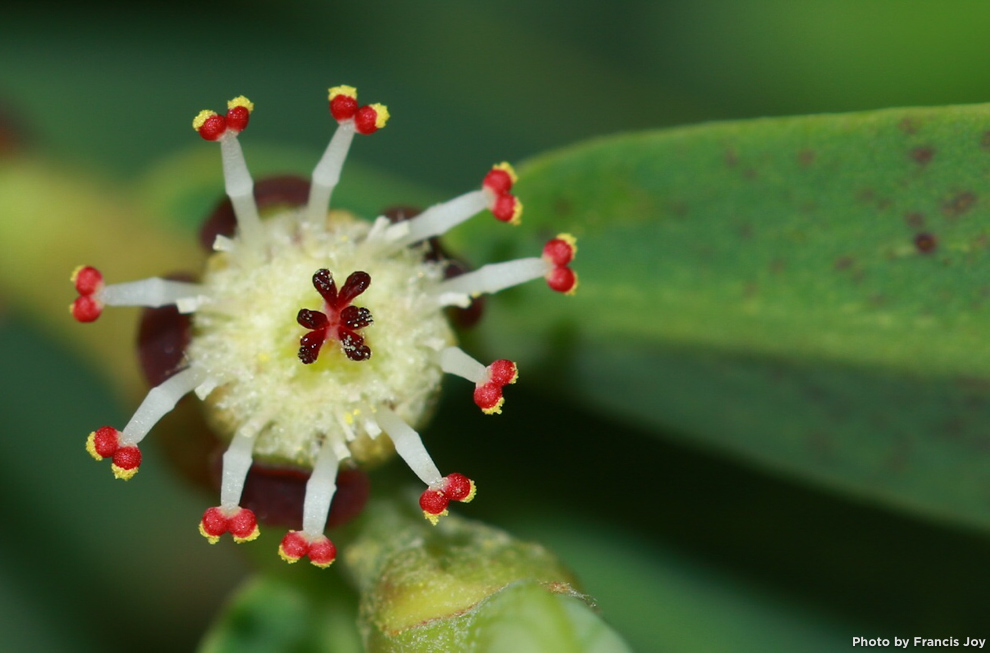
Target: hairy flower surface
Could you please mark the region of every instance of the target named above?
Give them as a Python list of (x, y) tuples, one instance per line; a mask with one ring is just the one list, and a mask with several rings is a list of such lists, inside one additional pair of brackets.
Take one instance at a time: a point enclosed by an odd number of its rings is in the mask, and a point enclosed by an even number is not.
[(216, 236), (212, 255), (199, 283), (156, 278), (108, 285), (95, 267), (79, 267), (72, 276), (78, 295), (70, 310), (79, 322), (96, 321), (105, 306), (130, 305), (157, 307), (174, 304), (181, 313), (192, 313), (192, 333), (180, 365), (152, 389), (122, 431), (106, 425), (90, 434), (86, 448), (96, 460), (111, 458), (114, 476), (127, 480), (136, 474), (143, 458), (138, 444), (179, 399), (193, 391), (206, 405), (209, 418), (229, 446), (223, 457), (220, 504), (204, 511), (199, 531), (213, 543), (228, 531), (238, 543), (256, 538), (259, 532), (255, 513), (241, 505), (245, 482), (254, 460), (312, 469), (306, 486), (301, 528), (284, 536), (278, 553), (289, 563), (306, 557), (317, 566), (331, 565), (337, 552), (324, 532), (339, 469), (346, 465), (375, 462), (395, 451), (426, 486), (419, 501), (425, 517), (434, 523), (447, 512), (449, 501), (469, 502), (475, 495), (475, 483), (460, 473), (440, 474), (417, 432), (430, 413), (445, 372), (475, 383), (474, 401), (487, 415), (502, 411), (504, 386), (517, 380), (516, 364), (502, 359), (485, 366), (457, 347), (444, 308), (468, 305), (474, 297), (543, 277), (554, 291), (573, 294), (578, 281), (570, 266), (577, 245), (566, 233), (548, 241), (539, 256), (484, 266), (476, 271), (455, 274), (430, 240), (487, 208), (500, 222), (518, 223), (523, 206), (511, 191), (517, 177), (509, 164), (494, 165), (483, 178), (480, 188), (432, 207), (410, 219), (395, 221), (383, 216), (369, 223), (328, 207), (354, 134), (370, 134), (385, 126), (390, 114), (382, 104), (358, 105), (355, 88), (340, 85), (329, 90), (329, 107), (338, 127), (312, 175), (307, 202), (261, 218), (251, 178), (237, 136), (248, 124), (255, 105), (242, 96), (229, 101), (227, 113), (199, 112), (192, 126), (207, 141), (219, 141), (227, 193), (236, 217), (236, 232)]

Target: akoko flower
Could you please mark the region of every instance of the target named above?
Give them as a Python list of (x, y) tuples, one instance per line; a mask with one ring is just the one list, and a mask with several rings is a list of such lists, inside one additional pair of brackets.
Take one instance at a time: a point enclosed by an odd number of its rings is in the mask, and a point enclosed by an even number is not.
[(523, 206), (511, 192), (517, 176), (507, 163), (495, 165), (483, 177), (480, 188), (432, 207), (410, 219), (394, 222), (383, 216), (369, 223), (328, 207), (354, 134), (371, 134), (385, 126), (390, 114), (381, 104), (359, 106), (354, 88), (340, 85), (329, 90), (330, 113), (339, 124), (312, 175), (307, 203), (262, 218), (237, 135), (246, 128), (255, 105), (242, 96), (229, 101), (226, 114), (203, 110), (192, 123), (204, 140), (220, 142), (226, 190), (236, 217), (236, 233), (216, 236), (212, 254), (199, 284), (156, 278), (108, 285), (97, 268), (80, 266), (72, 276), (78, 295), (70, 311), (82, 323), (96, 320), (105, 306), (132, 305), (155, 307), (174, 304), (181, 313), (192, 313), (192, 333), (180, 367), (150, 391), (122, 431), (106, 425), (90, 434), (86, 448), (96, 460), (111, 458), (114, 475), (125, 480), (135, 475), (143, 459), (138, 444), (179, 399), (193, 391), (206, 404), (208, 417), (228, 445), (223, 457), (220, 504), (203, 512), (199, 531), (213, 543), (228, 531), (238, 543), (258, 536), (256, 515), (241, 504), (246, 479), (254, 460), (312, 469), (306, 487), (301, 528), (284, 536), (278, 553), (290, 563), (307, 556), (314, 565), (328, 566), (335, 558), (335, 548), (324, 532), (340, 466), (373, 462), (395, 451), (427, 487), (419, 500), (425, 516), (434, 523), (446, 513), (450, 501), (469, 502), (475, 495), (475, 483), (460, 473), (441, 475), (415, 429), (426, 420), (445, 371), (475, 383), (474, 401), (486, 414), (501, 412), (504, 388), (519, 376), (514, 362), (502, 359), (485, 366), (458, 348), (443, 309), (467, 306), (474, 297), (543, 277), (554, 291), (573, 293), (578, 280), (569, 266), (576, 250), (574, 239), (564, 233), (548, 242), (539, 256), (486, 266), (454, 276), (430, 240), (487, 208), (499, 222), (518, 223)]

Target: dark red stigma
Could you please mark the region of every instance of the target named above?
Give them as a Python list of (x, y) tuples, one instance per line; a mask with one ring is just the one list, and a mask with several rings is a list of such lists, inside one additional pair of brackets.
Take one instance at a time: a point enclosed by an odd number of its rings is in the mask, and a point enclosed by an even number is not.
[(364, 342), (364, 336), (357, 332), (373, 323), (372, 315), (367, 308), (350, 305), (352, 301), (369, 287), (372, 277), (365, 271), (356, 271), (349, 275), (343, 286), (338, 290), (331, 274), (328, 269), (320, 269), (313, 276), (313, 284), (324, 300), (323, 312), (303, 308), (296, 314), (299, 325), (311, 330), (301, 337), (298, 356), (305, 365), (316, 361), (323, 343), (330, 339), (338, 339), (345, 355), (353, 361), (363, 361), (371, 358), (371, 350)]

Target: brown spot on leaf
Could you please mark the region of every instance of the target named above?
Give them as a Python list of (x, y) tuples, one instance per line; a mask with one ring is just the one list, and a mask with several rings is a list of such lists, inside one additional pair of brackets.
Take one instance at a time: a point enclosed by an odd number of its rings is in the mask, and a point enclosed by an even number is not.
[(977, 197), (973, 192), (965, 191), (957, 194), (942, 203), (942, 211), (945, 217), (952, 219), (957, 218), (971, 210), (976, 203)]
[(913, 148), (910, 152), (910, 158), (920, 165), (924, 166), (931, 162), (935, 154), (935, 149), (930, 146), (920, 146)]
[(985, 149), (990, 149), (990, 131), (985, 131), (982, 136), (980, 142), (981, 147)]
[(839, 271), (848, 269), (855, 263), (855, 259), (851, 256), (843, 256), (835, 260), (834, 268)]
[(787, 263), (784, 259), (776, 258), (771, 261), (770, 266), (770, 272), (773, 274), (779, 274), (785, 271), (787, 267)]
[(809, 148), (804, 148), (798, 152), (798, 161), (801, 166), (806, 168), (810, 166), (814, 163), (816, 155), (815, 151)]
[(738, 227), (739, 234), (742, 239), (747, 240), (751, 238), (753, 234), (753, 229), (751, 223), (743, 223)]
[(738, 151), (734, 148), (727, 148), (725, 151), (724, 158), (725, 162), (728, 167), (734, 167), (739, 163), (739, 158)]
[(925, 221), (924, 216), (921, 212), (909, 212), (904, 215), (904, 222), (910, 227), (914, 229), (923, 229)]
[(742, 177), (748, 180), (754, 180), (757, 176), (757, 172), (755, 168), (747, 168), (742, 171)]
[(905, 133), (913, 135), (919, 131), (921, 124), (920, 119), (912, 116), (905, 116), (898, 124), (898, 128)]
[(928, 254), (934, 251), (937, 247), (937, 239), (935, 235), (926, 232), (917, 234), (914, 239), (915, 246), (920, 253), (924, 254)]

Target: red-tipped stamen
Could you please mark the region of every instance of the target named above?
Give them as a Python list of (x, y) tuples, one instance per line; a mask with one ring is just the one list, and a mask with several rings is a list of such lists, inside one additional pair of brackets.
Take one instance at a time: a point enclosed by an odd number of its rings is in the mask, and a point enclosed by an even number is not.
[(430, 207), (413, 218), (393, 224), (386, 231), (386, 238), (395, 247), (407, 246), (445, 233), (485, 209), (489, 209), (499, 221), (519, 224), (523, 205), (509, 191), (517, 178), (509, 163), (496, 164), (483, 178), (482, 189), (469, 192), (442, 203)]
[(519, 224), (521, 220), (523, 205), (513, 194), (506, 193), (496, 197), (490, 208), (494, 217), (500, 221), (512, 224)]
[(99, 298), (104, 286), (103, 275), (96, 268), (89, 266), (79, 266), (72, 273), (71, 280), (79, 295), (70, 306), (70, 312), (78, 322), (93, 322), (101, 315), (104, 304)]
[(252, 111), (254, 107), (253, 103), (243, 96), (238, 96), (228, 102), (228, 110), (225, 117), (227, 129), (237, 133), (246, 128)]
[(453, 473), (446, 476), (443, 492), (450, 500), (466, 503), (472, 501), (476, 493), (476, 486), (474, 482), (463, 474), (457, 473)]
[(338, 123), (338, 127), (331, 139), (323, 155), (313, 171), (309, 197), (304, 220), (312, 224), (318, 224), (325, 218), (333, 191), (339, 181), (341, 171), (355, 133), (370, 134), (385, 126), (389, 116), (387, 108), (381, 103), (358, 107), (356, 88), (348, 86), (337, 86), (329, 89), (329, 101), (330, 113)]
[(224, 134), (227, 128), (227, 122), (225, 116), (220, 115), (213, 111), (209, 110), (203, 110), (193, 119), (192, 126), (200, 135), (204, 140), (211, 141), (219, 140)]
[(544, 246), (542, 254), (543, 258), (555, 266), (564, 266), (568, 265), (577, 253), (576, 239), (570, 234), (563, 233), (548, 241)]
[[(545, 278), (552, 290), (573, 295), (577, 287), (577, 275), (568, 267), (577, 249), (574, 238), (568, 234), (560, 234), (545, 245), (543, 256), (522, 259), (486, 265), (476, 270), (444, 281), (440, 285), (438, 297), (440, 305), (467, 305), (471, 298), (481, 294), (497, 292), (541, 277)], [(567, 259), (566, 253), (562, 251), (562, 244), (569, 246), (571, 259)], [(568, 260), (567, 264), (558, 264), (558, 260)]]
[(335, 559), (336, 549), (333, 543), (322, 534), (311, 538), (301, 531), (289, 531), (283, 538), (279, 548), (279, 556), (289, 564), (297, 562), (303, 557), (308, 557), (314, 566), (325, 568), (331, 565)]
[(240, 543), (256, 539), (260, 533), (255, 514), (250, 510), (238, 506), (230, 509), (220, 506), (207, 509), (202, 516), (199, 527), (200, 532), (211, 544), (215, 544), (223, 534), (230, 532), (235, 542)]
[(346, 86), (337, 86), (329, 89), (329, 106), (331, 114), (338, 122), (352, 119), (356, 113), (358, 108), (357, 97), (357, 92), (354, 87)]
[(437, 524), (440, 518), (448, 514), (448, 507), (450, 500), (465, 503), (472, 501), (476, 493), (476, 485), (472, 480), (460, 473), (453, 473), (428, 487), (420, 496), (419, 504), (425, 516), (433, 525)]
[(513, 168), (507, 161), (499, 164), (495, 164), (483, 180), (483, 187), (487, 188), (497, 195), (501, 195), (510, 192), (513, 185), (518, 179), (518, 178)]
[(441, 351), (439, 361), (444, 372), (459, 376), (475, 383), (474, 402), (487, 414), (500, 413), (504, 401), (502, 389), (505, 385), (515, 383), (519, 373), (514, 362), (504, 359), (497, 360), (486, 368), (458, 347), (449, 347)]
[(419, 503), (424, 515), (433, 525), (437, 524), (440, 518), (448, 514), (447, 508), (449, 500), (442, 491), (427, 488), (420, 496)]
[(309, 542), (301, 532), (297, 531), (289, 531), (283, 538), (279, 547), (279, 556), (288, 563), (293, 564), (306, 555), (309, 549)]
[(73, 274), (71, 278), (79, 294), (70, 307), (70, 311), (75, 319), (81, 322), (90, 322), (96, 320), (106, 306), (141, 306), (154, 308), (175, 304), (181, 313), (193, 312), (200, 302), (201, 285), (197, 284), (154, 277), (137, 281), (107, 285), (98, 269), (88, 266), (80, 266)]
[(113, 454), (111, 469), (116, 479), (128, 480), (134, 476), (138, 471), (142, 460), (142, 456), (139, 448), (136, 445), (120, 446)]
[(355, 127), (356, 131), (360, 134), (369, 135), (385, 126), (390, 116), (386, 106), (380, 104), (364, 105), (358, 109), (354, 117)]
[(311, 543), (307, 554), (312, 565), (322, 568), (328, 567), (334, 562), (336, 555), (336, 548), (332, 541), (324, 536), (319, 536)]
[(92, 457), (98, 461), (112, 457), (114, 453), (120, 446), (120, 432), (108, 425), (90, 433), (85, 447)]
[(500, 385), (488, 382), (480, 385), (476, 387), (473, 395), (474, 401), (479, 408), (486, 414), (500, 414), (504, 401), (503, 393)]
[(203, 110), (193, 119), (193, 127), (206, 141), (220, 141), (226, 193), (231, 200), (241, 237), (247, 241), (257, 243), (261, 236), (262, 229), (253, 193), (253, 181), (248, 170), (244, 156), (236, 135), (246, 127), (254, 105), (245, 96), (239, 96), (229, 101), (227, 114), (223, 116), (209, 110)]
[(86, 444), (86, 450), (95, 459), (99, 461), (109, 458), (112, 462), (111, 468), (114, 475), (117, 479), (128, 480), (138, 472), (142, 458), (140, 450), (135, 444), (125, 441), (123, 433), (109, 426), (105, 426), (89, 434)]

